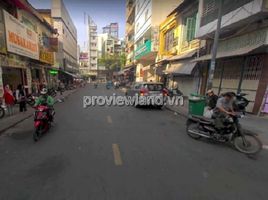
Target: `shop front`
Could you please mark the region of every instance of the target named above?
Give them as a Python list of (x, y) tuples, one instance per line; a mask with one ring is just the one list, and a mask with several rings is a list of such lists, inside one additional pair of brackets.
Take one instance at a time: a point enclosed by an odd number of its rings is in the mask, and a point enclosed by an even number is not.
[[(268, 53), (267, 55), (268, 28), (264, 28), (236, 37), (222, 41), (220, 41), (218, 51), (215, 72), (214, 71), (213, 87), (214, 91), (219, 94), (223, 93), (227, 91), (232, 91), (237, 93), (241, 92), (247, 94), (246, 98), (250, 100), (250, 103), (247, 107), (247, 111), (256, 114), (261, 112), (265, 112), (265, 101), (268, 79)], [(209, 66), (211, 55), (205, 55), (195, 60)]]

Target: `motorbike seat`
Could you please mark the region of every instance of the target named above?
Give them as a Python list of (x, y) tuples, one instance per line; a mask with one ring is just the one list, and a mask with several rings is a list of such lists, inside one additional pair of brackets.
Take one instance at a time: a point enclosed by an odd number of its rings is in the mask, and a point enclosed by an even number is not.
[(214, 119), (203, 117), (205, 116), (192, 115), (192, 119), (193, 118), (200, 120), (201, 122), (210, 123), (208, 124), (214, 123)]

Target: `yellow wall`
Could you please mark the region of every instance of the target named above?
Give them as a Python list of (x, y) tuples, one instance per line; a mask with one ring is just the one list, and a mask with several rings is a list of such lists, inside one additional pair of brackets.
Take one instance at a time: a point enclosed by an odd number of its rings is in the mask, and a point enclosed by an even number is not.
[[(183, 54), (188, 52), (199, 48), (200, 46), (200, 40), (196, 40), (196, 39), (189, 42), (187, 42), (183, 41), (183, 32), (182, 15), (177, 13), (176, 13), (166, 18), (166, 20), (160, 24), (159, 44), (159, 51), (158, 55), (159, 59), (162, 59), (166, 57), (171, 57), (171, 56)], [(164, 48), (165, 44), (165, 39), (164, 37), (166, 32), (175, 27), (175, 37), (177, 40), (177, 46), (166, 52)]]

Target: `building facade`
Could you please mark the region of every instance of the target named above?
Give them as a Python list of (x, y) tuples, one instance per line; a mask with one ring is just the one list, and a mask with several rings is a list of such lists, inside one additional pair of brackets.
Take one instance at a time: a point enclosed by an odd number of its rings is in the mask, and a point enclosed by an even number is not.
[(55, 57), (54, 55), (57, 50), (57, 44), (55, 44), (54, 49), (52, 43), (57, 40), (57, 33), (54, 29), (28, 2), (22, 1), (4, 1), (0, 0), (0, 33), (1, 31), (0, 40), (1, 47), (0, 50), (0, 95), (2, 98), (3, 92), (3, 86), (9, 84), (12, 90), (16, 90), (17, 86), (21, 84), (25, 86), (27, 93), (38, 92), (40, 89), (41, 85), (46, 85), (49, 87), (53, 87), (57, 82), (57, 76), (49, 72), (58, 70), (54, 67)]
[(134, 47), (134, 58), (136, 65), (137, 63), (136, 70), (136, 81), (143, 81), (156, 80), (154, 63), (155, 63), (159, 45), (159, 25), (166, 17), (178, 4), (178, 0), (169, 0), (164, 3), (159, 0), (136, 0), (135, 9), (135, 16)]
[[(268, 63), (267, 46), (267, 40), (268, 0), (249, 0), (229, 1), (225, 0), (224, 3), (220, 38), (217, 56), (216, 65), (213, 82), (213, 89), (219, 94), (226, 91), (230, 91), (248, 93), (247, 97), (251, 101), (247, 109), (247, 111), (257, 114), (263, 112), (268, 113), (268, 98), (267, 91), (268, 75), (267, 61)], [(211, 38), (215, 32), (215, 26), (217, 22), (218, 2), (214, 1), (200, 0), (199, 5), (199, 19), (196, 37), (206, 39), (207, 43), (208, 54), (197, 59), (198, 62), (207, 67), (208, 72), (211, 56), (210, 51), (213, 41)]]
[(119, 35), (119, 24), (115, 22), (116, 23), (111, 23), (108, 25), (104, 27), (103, 26), (103, 31), (104, 35), (106, 33), (118, 39)]
[(57, 60), (57, 63), (56, 63), (63, 72), (73, 73), (74, 74), (78, 72), (78, 64), (77, 50), (78, 52), (77, 45), (77, 31), (75, 26), (62, 0), (52, 0), (51, 16), (53, 20), (53, 25), (55, 29), (57, 29), (59, 36), (58, 34), (59, 46), (59, 50), (56, 56)]

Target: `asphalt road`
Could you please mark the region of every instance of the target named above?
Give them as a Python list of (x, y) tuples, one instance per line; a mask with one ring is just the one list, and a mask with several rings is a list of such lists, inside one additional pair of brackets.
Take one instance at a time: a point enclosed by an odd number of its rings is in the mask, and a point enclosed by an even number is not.
[(201, 200), (254, 200), (266, 200), (268, 196), (268, 151), (264, 149), (256, 159), (251, 159), (227, 146), (212, 143), (205, 140), (197, 141), (190, 138), (185, 134), (185, 119), (166, 110), (148, 109), (139, 109), (132, 107), (90, 107), (84, 110), (82, 98), (86, 95), (111, 95), (115, 92), (121, 93), (113, 90), (106, 90), (103, 86), (97, 89), (89, 85), (70, 96), (65, 102), (56, 105), (56, 121), (49, 133), (43, 136), (39, 142), (34, 143), (32, 139), (33, 125), (33, 119), (29, 119), (0, 135), (0, 200), (116, 200), (190, 200), (194, 199)]

